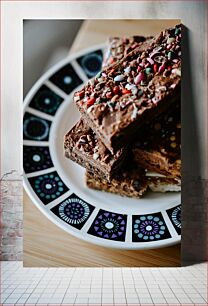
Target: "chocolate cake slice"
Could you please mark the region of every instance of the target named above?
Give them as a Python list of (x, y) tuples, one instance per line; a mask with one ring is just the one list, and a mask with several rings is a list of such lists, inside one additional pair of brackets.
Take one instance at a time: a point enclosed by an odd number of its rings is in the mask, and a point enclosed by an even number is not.
[(79, 91), (75, 93), (74, 100), (83, 118), (110, 151), (114, 153), (119, 149), (125, 146), (133, 140), (144, 123), (168, 109), (171, 104), (178, 100), (180, 96), (181, 66), (181, 26), (178, 25), (173, 28), (164, 31), (152, 39), (149, 39), (141, 43), (117, 63), (106, 68), (97, 76), (92, 80), (88, 82), (86, 86)]
[[(147, 151), (144, 145), (142, 150), (141, 146), (136, 149), (136, 145), (133, 146), (136, 159), (142, 166), (151, 171), (155, 171), (167, 175), (175, 175), (180, 178), (181, 165), (181, 161), (180, 142), (181, 144), (180, 129), (181, 116), (180, 109), (180, 101), (178, 101), (176, 107), (172, 107), (172, 112), (168, 111), (157, 119), (150, 124), (149, 122), (142, 127), (141, 143), (146, 145), (149, 140), (148, 139), (149, 138), (154, 141), (154, 152)], [(152, 37), (146, 38), (142, 36), (133, 36), (129, 38), (110, 37), (108, 44), (108, 47), (105, 55), (103, 65), (104, 67), (116, 62), (118, 60), (137, 47), (138, 47), (139, 43), (152, 38)], [(166, 155), (168, 155), (169, 147), (169, 139), (158, 133), (158, 130), (164, 134), (163, 130), (169, 129), (169, 132), (165, 132), (167, 134), (174, 140), (174, 135), (176, 134), (177, 142), (172, 141), (172, 145), (170, 155), (171, 157), (175, 150), (175, 160), (171, 161), (167, 157), (166, 159), (162, 158), (161, 153), (161, 149), (166, 150)], [(169, 122), (168, 126), (165, 120), (166, 116), (170, 116), (169, 120), (173, 119), (173, 123)], [(151, 185), (153, 186), (153, 182), (155, 182), (153, 189), (156, 190), (157, 180), (155, 179), (151, 179), (152, 183)], [(173, 181), (174, 189), (178, 189)], [(167, 139), (166, 143), (164, 145), (164, 139)], [(158, 140), (161, 145), (159, 149)], [(162, 136), (162, 140), (158, 136)], [(178, 125), (179, 129), (175, 127)], [(147, 139), (145, 138), (147, 134)], [(153, 137), (156, 136), (156, 139)], [(165, 183), (167, 183), (167, 179)], [(161, 185), (161, 179), (160, 182)]]

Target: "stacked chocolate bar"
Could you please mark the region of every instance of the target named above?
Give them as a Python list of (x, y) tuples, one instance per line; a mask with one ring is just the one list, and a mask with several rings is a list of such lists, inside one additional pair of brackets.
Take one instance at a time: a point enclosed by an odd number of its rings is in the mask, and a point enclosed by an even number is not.
[(181, 61), (181, 24), (173, 28), (165, 30), (154, 37), (135, 36), (130, 38), (111, 38), (109, 44), (103, 64), (103, 69), (95, 78), (91, 80), (79, 91), (75, 93), (74, 100), (81, 114), (81, 119), (65, 136), (64, 147), (66, 156), (87, 169), (86, 174), (86, 182), (88, 187), (132, 197), (142, 197), (149, 187), (153, 192), (180, 191), (181, 166), (180, 147), (181, 140), (180, 133), (181, 124), (180, 107)]

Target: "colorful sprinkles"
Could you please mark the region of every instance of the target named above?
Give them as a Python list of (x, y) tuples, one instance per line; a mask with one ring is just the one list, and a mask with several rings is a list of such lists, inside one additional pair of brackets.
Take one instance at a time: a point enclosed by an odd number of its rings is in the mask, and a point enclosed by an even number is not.
[[(155, 75), (159, 75), (162, 77), (167, 77), (174, 78), (178, 75), (180, 75), (181, 39), (181, 27), (177, 25), (176, 29), (170, 29), (164, 32), (162, 36), (159, 38), (158, 45), (151, 44), (146, 51), (142, 52), (139, 56), (135, 52), (128, 61), (125, 57), (122, 63), (122, 68), (112, 67), (108, 68), (99, 74), (92, 80), (88, 84), (82, 92), (83, 98), (81, 98), (79, 91), (75, 95), (75, 100), (76, 102), (82, 99), (81, 103), (85, 108), (85, 102), (87, 108), (93, 109), (92, 105), (104, 104), (108, 106), (110, 111), (112, 111), (116, 108), (120, 108), (123, 109), (132, 103), (136, 103), (138, 107), (138, 113), (144, 101), (146, 105), (153, 104), (157, 104), (163, 91), (170, 91), (173, 89), (172, 84), (167, 88), (160, 86), (156, 88), (157, 93), (152, 96), (152, 90), (149, 85)], [(133, 115), (131, 118), (134, 120), (137, 116)], [(130, 65), (129, 64), (129, 60), (131, 60)], [(135, 109), (133, 111), (135, 115)]]

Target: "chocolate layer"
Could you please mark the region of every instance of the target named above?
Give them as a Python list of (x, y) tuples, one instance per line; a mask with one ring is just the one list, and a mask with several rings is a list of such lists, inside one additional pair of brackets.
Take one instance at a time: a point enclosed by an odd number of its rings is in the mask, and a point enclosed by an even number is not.
[(117, 63), (103, 70), (95, 79), (90, 81), (83, 89), (76, 93), (74, 99), (80, 112), (88, 124), (111, 152), (115, 152), (133, 139), (144, 122), (158, 115), (165, 110), (180, 97), (181, 51), (180, 45), (181, 37), (181, 27), (177, 26), (173, 28), (166, 30), (155, 37), (142, 43), (136, 48)]

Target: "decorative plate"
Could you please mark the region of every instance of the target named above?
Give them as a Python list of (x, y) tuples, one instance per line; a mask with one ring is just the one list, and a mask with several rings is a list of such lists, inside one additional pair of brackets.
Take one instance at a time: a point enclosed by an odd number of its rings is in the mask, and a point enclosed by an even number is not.
[(101, 68), (104, 46), (97, 46), (70, 57), (57, 64), (40, 78), (30, 91), (25, 100), (24, 105), (23, 130), (23, 149), (24, 183), (25, 188), (32, 200), (43, 213), (53, 222), (69, 233), (86, 241), (107, 247), (125, 249), (147, 249), (166, 246), (180, 242), (181, 236), (181, 193), (155, 193), (149, 192), (143, 199), (132, 199), (89, 189), (85, 186), (84, 177), (85, 169), (66, 158), (63, 151), (63, 141), (64, 135), (76, 122), (79, 118), (79, 114), (73, 102), (73, 92), (81, 87), (83, 83), (97, 74)]

